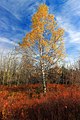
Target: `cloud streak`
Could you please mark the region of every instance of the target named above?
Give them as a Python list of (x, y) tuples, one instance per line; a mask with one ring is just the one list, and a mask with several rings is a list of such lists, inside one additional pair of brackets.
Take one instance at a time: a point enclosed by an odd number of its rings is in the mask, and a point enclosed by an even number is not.
[(0, 43), (5, 43), (15, 46), (20, 46), (18, 44), (13, 41), (8, 40), (10, 39), (4, 38), (0, 38)]
[(73, 64), (74, 58), (78, 57), (80, 53), (79, 54), (80, 50), (80, 29), (79, 25), (80, 27), (80, 21), (79, 23), (80, 19), (80, 2), (79, 0), (75, 1), (77, 0), (68, 0), (64, 5), (63, 7), (62, 5), (62, 9), (61, 13), (56, 13), (55, 16), (56, 14), (56, 18), (59, 24), (63, 29), (64, 27), (65, 33), (64, 37), (66, 49), (68, 55), (65, 60), (69, 63), (70, 60)]
[(50, 10), (49, 11), (50, 13), (55, 14), (56, 19), (60, 27), (64, 28), (65, 32), (64, 38), (66, 46), (66, 50), (68, 54), (74, 57), (77, 55), (78, 55), (78, 51), (80, 50), (80, 16), (80, 0), (37, 0), (39, 1), (35, 0), (16, 0), (0, 0), (0, 42), (2, 45), (3, 46), (7, 47), (7, 45), (13, 46), (17, 45), (17, 42), (22, 41), (22, 39), (25, 35), (25, 34), (31, 30), (31, 21), (32, 15), (36, 12), (39, 5), (40, 4), (44, 2), (48, 5)]

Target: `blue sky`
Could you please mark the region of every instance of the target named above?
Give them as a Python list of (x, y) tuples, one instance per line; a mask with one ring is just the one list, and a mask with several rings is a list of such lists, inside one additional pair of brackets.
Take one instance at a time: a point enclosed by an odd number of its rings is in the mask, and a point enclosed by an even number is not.
[(64, 38), (66, 51), (68, 55), (67, 56), (69, 57), (66, 57), (66, 61), (71, 60), (71, 61), (79, 56), (80, 52), (80, 0), (0, 0), (0, 51), (3, 50), (8, 51), (12, 49), (13, 47), (18, 45), (17, 43), (22, 40), (22, 39), (25, 35), (27, 33), (31, 30), (31, 21), (32, 15), (36, 12), (38, 7), (40, 4), (45, 2), (48, 5), (49, 9), (49, 13), (50, 13), (54, 14), (57, 21), (60, 27), (64, 28), (65, 32)]

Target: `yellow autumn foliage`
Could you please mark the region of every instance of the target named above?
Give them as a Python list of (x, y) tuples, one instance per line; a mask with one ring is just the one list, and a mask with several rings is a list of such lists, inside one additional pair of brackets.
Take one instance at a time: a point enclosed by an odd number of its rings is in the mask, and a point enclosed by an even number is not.
[[(64, 43), (63, 38), (64, 30), (62, 28), (58, 28), (57, 23), (54, 18), (54, 15), (53, 14), (49, 14), (48, 12), (48, 8), (47, 5), (43, 4), (41, 4), (38, 9), (36, 13), (33, 15), (32, 20), (32, 31), (28, 33), (27, 34), (23, 40), (22, 44), (20, 44), (20, 46), (25, 47), (29, 47), (33, 45), (35, 45), (36, 41), (37, 41), (38, 46), (37, 48), (40, 54), (41, 51), (40, 51), (43, 47), (44, 53), (44, 55), (42, 54), (41, 58), (46, 60), (50, 62), (50, 63), (54, 63), (51, 61), (53, 61), (52, 57), (59, 58), (60, 56), (63, 57), (64, 53)], [(49, 50), (51, 50), (55, 53), (51, 55), (51, 56), (47, 54), (51, 51)], [(47, 39), (49, 38), (44, 36), (48, 36), (50, 32), (51, 36), (49, 40)], [(49, 32), (46, 32), (47, 31)]]
[(48, 44), (48, 42), (46, 40), (42, 39), (41, 41), (40, 39), (40, 44), (43, 46), (47, 46)]

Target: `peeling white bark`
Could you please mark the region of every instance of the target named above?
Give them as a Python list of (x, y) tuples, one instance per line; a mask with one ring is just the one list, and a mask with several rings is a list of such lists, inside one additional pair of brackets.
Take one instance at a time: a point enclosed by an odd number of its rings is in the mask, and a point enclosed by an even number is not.
[(42, 58), (43, 54), (42, 47), (39, 43), (40, 47), (39, 45), (40, 53), (40, 59), (41, 69), (42, 75), (43, 87), (43, 92), (46, 93), (46, 85), (45, 72), (44, 63)]

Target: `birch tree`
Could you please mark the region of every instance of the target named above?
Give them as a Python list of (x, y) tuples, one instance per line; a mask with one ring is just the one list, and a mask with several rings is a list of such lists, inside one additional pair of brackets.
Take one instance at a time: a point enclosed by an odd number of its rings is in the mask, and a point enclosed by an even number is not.
[(43, 92), (46, 93), (46, 85), (45, 70), (51, 68), (51, 66), (53, 66), (59, 61), (63, 58), (64, 54), (64, 44), (63, 37), (64, 31), (63, 29), (58, 27), (57, 23), (53, 14), (49, 14), (48, 6), (44, 5), (46, 4), (41, 4), (38, 9), (36, 13), (33, 15), (32, 20), (32, 28), (31, 32), (27, 33), (25, 37), (24, 37), (22, 42), (20, 45), (19, 43), (20, 47), (28, 49), (29, 47), (30, 49), (33, 53), (33, 59), (35, 59), (35, 65), (40, 64), (42, 74), (43, 88)]

